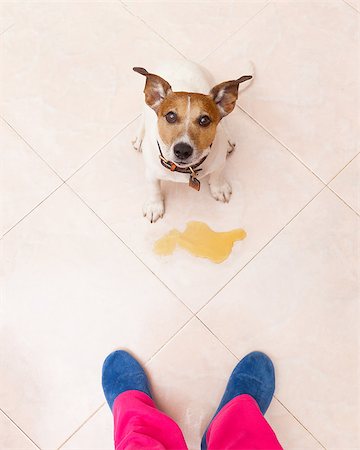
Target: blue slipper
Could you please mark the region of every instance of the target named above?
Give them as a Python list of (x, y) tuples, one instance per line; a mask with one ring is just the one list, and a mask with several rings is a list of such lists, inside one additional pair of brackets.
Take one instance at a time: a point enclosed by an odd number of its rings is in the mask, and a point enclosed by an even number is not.
[(102, 385), (105, 396), (111, 410), (112, 410), (113, 404), (117, 396), (122, 393), (129, 390), (137, 390), (143, 392), (151, 397), (149, 382), (145, 373), (142, 367), (127, 351), (118, 350), (111, 353), (104, 361), (102, 372)]
[(268, 356), (261, 352), (256, 351), (245, 356), (235, 367), (229, 379), (225, 392), (218, 408), (203, 436), (201, 444), (201, 450), (207, 450), (206, 438), (206, 434), (212, 421), (222, 408), (235, 397), (242, 394), (247, 394), (255, 399), (262, 413), (264, 415), (271, 402), (275, 388), (275, 376), (273, 363)]

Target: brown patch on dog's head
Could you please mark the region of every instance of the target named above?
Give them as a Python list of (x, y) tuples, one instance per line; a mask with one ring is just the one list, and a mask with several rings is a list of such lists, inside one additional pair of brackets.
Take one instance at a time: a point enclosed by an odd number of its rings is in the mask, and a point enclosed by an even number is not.
[(199, 152), (201, 152), (208, 148), (215, 138), (217, 124), (220, 122), (220, 114), (213, 100), (207, 95), (195, 93), (179, 92), (172, 92), (163, 100), (157, 113), (158, 117), (158, 127), (160, 136), (163, 142), (169, 147), (183, 137), (187, 137), (195, 149)]
[(183, 92), (173, 92), (169, 83), (157, 75), (151, 74), (142, 68), (134, 67), (135, 71), (147, 77), (144, 91), (146, 103), (155, 111), (158, 117), (158, 129), (160, 137), (166, 148), (163, 148), (164, 156), (168, 159), (180, 164), (194, 164), (210, 151), (210, 146), (215, 138), (216, 128), (221, 119), (233, 110), (238, 96), (238, 90), (239, 84), (252, 78), (251, 76), (244, 76), (236, 80), (227, 81), (215, 86), (208, 95), (204, 94)]

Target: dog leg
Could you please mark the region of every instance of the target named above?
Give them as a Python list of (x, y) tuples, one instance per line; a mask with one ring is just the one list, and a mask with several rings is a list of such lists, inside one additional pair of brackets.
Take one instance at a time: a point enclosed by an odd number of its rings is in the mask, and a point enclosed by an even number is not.
[(223, 122), (221, 124), (221, 128), (222, 130), (224, 135), (224, 139), (226, 139), (228, 146), (227, 152), (227, 156), (228, 156), (235, 150), (236, 146), (236, 142), (235, 142), (230, 138), (230, 134), (231, 134), (227, 124), (225, 120), (223, 120)]
[(226, 180), (223, 174), (223, 169), (213, 172), (209, 177), (209, 181), (210, 191), (215, 200), (227, 203), (229, 202), (232, 192), (231, 186)]
[(149, 196), (143, 207), (143, 215), (152, 223), (156, 222), (158, 219), (163, 217), (165, 211), (164, 202), (161, 190), (160, 180), (152, 177), (147, 177), (148, 183)]
[(142, 143), (144, 138), (145, 132), (145, 122), (143, 116), (143, 114), (140, 119), (140, 121), (139, 128), (138, 128), (136, 136), (134, 140), (132, 140), (132, 144), (134, 149), (139, 152), (142, 152)]

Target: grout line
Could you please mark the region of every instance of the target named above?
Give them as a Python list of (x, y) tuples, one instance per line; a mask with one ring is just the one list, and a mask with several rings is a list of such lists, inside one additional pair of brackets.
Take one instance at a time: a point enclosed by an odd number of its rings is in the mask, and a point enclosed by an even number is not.
[(55, 170), (32, 146), (17, 130), (14, 126), (9, 123), (3, 116), (0, 116), (0, 117), (16, 134), (35, 154), (55, 175), (60, 178), (61, 181), (65, 181)]
[(38, 203), (29, 211), (19, 220), (12, 226), (1, 236), (0, 240), (1, 240), (13, 229), (27, 217), (44, 202), (61, 187), (66, 183), (64, 182), (63, 182), (60, 184), (53, 190), (44, 198)]
[[(87, 204), (70, 186), (68, 186), (79, 198), (104, 224), (134, 255), (145, 267), (150, 270), (156, 278), (160, 280), (165, 287), (191, 312), (191, 317), (161, 346), (149, 359), (145, 364), (146, 365), (167, 345), (172, 341), (174, 337), (182, 331), (189, 322), (195, 318), (200, 321), (205, 328), (216, 338), (221, 345), (225, 348), (238, 360), (239, 359), (213, 332), (197, 315), (227, 284), (270, 243), (274, 239), (288, 226), (297, 215), (325, 189), (325, 186), (302, 208), (298, 212), (295, 216), (268, 241), (234, 276), (204, 305), (194, 314), (187, 305), (185, 305), (169, 287), (165, 284), (158, 277), (132, 250)], [(223, 44), (237, 33), (268, 6), (272, 2), (268, 1), (256, 14), (247, 20), (244, 24), (225, 39), (215, 48), (206, 55), (201, 61), (203, 61), (222, 46)], [(274, 136), (263, 126), (246, 111), (237, 105), (238, 107), (285, 148), (303, 165), (317, 178), (324, 184), (323, 180), (319, 177), (285, 145)], [(102, 150), (124, 130), (141, 115), (137, 115), (133, 120), (128, 123), (86, 161), (71, 175), (65, 180), (67, 181), (80, 170)], [(140, 17), (133, 13), (122, 0), (119, 0), (123, 8), (129, 13), (145, 24), (148, 28), (169, 45), (178, 53), (186, 59), (184, 55), (150, 26)], [(11, 126), (3, 117), (3, 119), (13, 130), (27, 145), (60, 179), (64, 180), (34, 149), (17, 131), (13, 126)], [(105, 404), (104, 402), (60, 445), (59, 449), (65, 445)], [(301, 426), (324, 448), (320, 441), (292, 414), (278, 398), (274, 396), (276, 399)], [(27, 214), (4, 234), (6, 234), (49, 197), (65, 183), (62, 183)], [(32, 442), (39, 448), (34, 441), (31, 440), (16, 424), (10, 417), (1, 410), (10, 421)], [(331, 189), (328, 185), (338, 174), (337, 173), (326, 185), (341, 200), (352, 209), (348, 204)], [(4, 33), (14, 26), (14, 23), (0, 34)], [(354, 7), (343, 0), (349, 6), (358, 12)], [(349, 162), (339, 173), (351, 162)]]
[(351, 4), (346, 0), (343, 0), (343, 2), (351, 8), (357, 13), (359, 14), (360, 12), (360, 11), (359, 11)]
[(293, 151), (278, 138), (272, 134), (270, 130), (269, 130), (243, 108), (236, 104), (236, 106), (259, 126), (268, 134), (274, 139), (284, 148), (299, 162), (309, 171), (325, 186), (326, 186), (326, 182), (319, 177), (310, 167), (306, 165), (306, 163), (299, 158)]
[[(170, 344), (174, 337), (177, 335), (194, 319), (198, 320), (219, 343), (239, 362), (239, 357), (228, 348), (213, 332), (200, 318), (194, 315), (181, 326), (159, 349), (143, 364), (145, 368), (161, 351), (165, 347)], [(56, 450), (59, 450), (88, 422), (107, 404), (104, 401), (100, 406), (83, 421), (68, 437)], [(280, 401), (278, 397), (274, 395), (273, 397), (277, 400), (280, 404), (299, 424), (305, 431), (309, 433), (312, 437), (320, 446), (326, 450), (326, 448), (314, 435), (284, 404)]]
[(105, 402), (103, 402), (89, 417), (76, 428), (73, 432), (57, 449), (58, 450), (59, 450), (76, 434), (90, 419), (96, 415), (99, 410), (105, 405)]
[(97, 150), (68, 177), (64, 178), (57, 173), (55, 169), (50, 166), (50, 165), (15, 128), (2, 116), (0, 117), (16, 134), (20, 138), (36, 155), (38, 157), (49, 167), (52, 172), (60, 178), (63, 182), (67, 181), (81, 169), (100, 152), (128, 127), (140, 117), (142, 113), (140, 113), (128, 122)]
[(313, 438), (314, 440), (318, 442), (320, 446), (324, 448), (326, 450), (326, 448), (314, 435), (309, 429), (305, 427), (305, 426), (290, 410), (280, 401), (278, 397), (274, 395), (273, 397), (277, 400), (288, 413), (300, 424), (302, 428), (306, 430)]
[[(325, 186), (286, 224), (235, 274), (222, 288), (211, 297), (209, 301), (198, 310), (195, 314), (133, 251), (101, 218), (66, 182), (71, 178), (109, 144), (114, 139), (131, 124), (138, 119), (139, 115), (129, 122), (98, 150), (71, 175), (64, 180), (38, 153), (6, 119), (1, 117), (7, 124), (25, 143), (63, 182), (46, 197), (33, 208), (21, 219), (8, 230), (4, 233), (3, 237), (61, 187), (66, 184), (74, 193), (133, 254), (191, 313), (191, 317), (151, 356), (145, 364), (146, 365), (161, 352), (161, 350), (171, 342), (175, 336), (181, 332), (191, 320), (195, 318), (200, 321), (205, 328), (216, 338), (221, 345), (225, 348), (238, 360), (239, 359), (213, 332), (197, 315), (206, 306), (261, 252), (274, 239), (327, 187), (346, 205), (358, 215), (360, 215), (338, 195), (329, 185), (352, 161), (357, 155), (350, 161), (327, 184), (315, 173), (285, 145), (246, 111), (237, 105), (239, 109), (246, 114), (286, 149), (321, 182)], [(187, 59), (184, 55), (154, 29), (146, 23), (143, 19), (132, 12), (122, 0), (117, 0), (127, 12), (141, 21), (149, 29), (184, 58)], [(250, 18), (238, 29), (231, 34), (201, 60), (202, 62), (218, 49), (236, 34), (267, 7), (272, 2), (268, 1), (257, 13)], [(104, 402), (57, 448), (60, 449), (93, 417), (105, 406)], [(274, 397), (299, 424), (324, 448), (325, 448), (321, 443), (275, 395)], [(1, 408), (0, 409), (9, 420), (12, 423), (38, 448), (40, 448)], [(13, 24), (0, 33), (1, 36), (16, 24)], [(352, 5), (343, 0), (347, 5), (359, 13)]]
[[(228, 348), (226, 344), (216, 335), (214, 333), (199, 317), (195, 316), (194, 316), (215, 338), (229, 353), (233, 355), (235, 359), (236, 359), (239, 363), (240, 359), (234, 352), (232, 352), (230, 348)], [(286, 410), (312, 437), (325, 449), (325, 448), (318, 439), (314, 436), (312, 432), (308, 430), (292, 412), (274, 395), (274, 397)], [(155, 355), (153, 355), (152, 359)]]
[(10, 416), (1, 408), (0, 409), (0, 410), (9, 421), (27, 438), (40, 450), (42, 449), (29, 437), (29, 436), (25, 431), (20, 428)]
[(60, 180), (60, 184), (30, 210), (14, 224), (10, 228), (4, 232), (0, 238), (1, 241), (8, 233), (28, 216), (61, 187), (77, 173), (81, 169), (100, 152), (114, 139), (129, 126), (140, 117), (141, 114), (138, 114), (135, 118), (130, 121), (101, 147), (85, 162), (71, 175), (65, 180), (59, 175), (57, 173), (33, 148), (17, 131), (4, 117), (0, 116), (0, 117), (16, 134), (35, 154), (38, 157), (43, 161)]
[(244, 266), (239, 269), (217, 292), (195, 313), (196, 316), (223, 290), (238, 274), (260, 254), (279, 234), (299, 215), (311, 202), (317, 198), (320, 194), (327, 186), (324, 185), (319, 192), (304, 205), (285, 225), (266, 243), (260, 248), (256, 254), (252, 256), (250, 260), (248, 260)]
[[(232, 352), (230, 348), (228, 348), (226, 344), (216, 335), (214, 333), (198, 316), (195, 316), (202, 324), (217, 340), (227, 351), (233, 355), (239, 363), (240, 359), (234, 352)], [(325, 449), (325, 448), (318, 439), (314, 436), (312, 432), (306, 428), (304, 424), (302, 424), (300, 420), (279, 400), (277, 396), (273, 396), (284, 408), (301, 426), (304, 429)]]
[[(150, 270), (153, 274), (191, 313), (191, 317), (153, 354), (145, 364), (146, 365), (167, 345), (172, 341), (174, 337), (182, 331), (189, 322), (195, 318), (199, 320), (202, 324), (217, 340), (224, 348), (226, 348), (238, 361), (239, 359), (213, 332), (197, 315), (222, 289), (260, 253), (271, 241), (277, 237), (286, 226), (290, 224), (293, 219), (327, 187), (341, 200), (352, 209), (351, 207), (328, 186), (325, 186), (302, 208), (298, 212), (289, 222), (274, 235), (272, 239), (259, 250), (225, 285), (204, 305), (194, 314), (187, 305), (182, 302), (163, 281), (159, 279), (157, 275), (142, 261), (137, 256), (122, 240), (87, 204), (70, 186), (68, 186), (80, 199), (116, 236), (135, 256), (141, 263)], [(106, 403), (103, 403), (60, 445), (59, 449), (65, 445)], [(67, 179), (69, 179), (99, 152), (104, 148), (118, 135), (128, 126), (136, 120), (139, 116), (139, 115), (130, 122), (121, 130), (115, 135), (105, 144), (87, 161), (72, 175)], [(325, 448), (321, 443), (297, 418), (276, 396), (275, 398), (301, 426), (324, 448)], [(26, 217), (57, 190), (66, 183), (63, 182), (13, 226), (4, 235), (4, 236), (13, 228)], [(8, 418), (36, 447), (40, 449), (40, 447), (20, 428), (17, 425), (3, 410), (1, 410)], [(328, 184), (340, 174), (358, 155), (355, 155), (342, 170), (331, 179)], [(258, 122), (248, 114), (257, 124)], [(27, 145), (29, 144), (19, 135)], [(274, 139), (277, 139), (269, 133)], [(321, 179), (319, 180), (324, 184)], [(282, 146), (283, 144), (279, 141)]]
[(328, 186), (348, 165), (360, 154), (360, 151), (346, 163), (344, 167), (338, 172), (327, 182), (325, 181), (318, 175), (303, 161), (285, 144), (278, 138), (272, 134), (270, 130), (269, 130), (243, 108), (236, 103), (236, 107), (244, 113), (259, 126), (274, 139), (283, 147), (300, 163), (318, 179), (323, 185)]
[(263, 7), (247, 20), (237, 29), (228, 36), (222, 41), (212, 50), (203, 57), (200, 61), (201, 63), (203, 62), (220, 48), (229, 40), (233, 37), (251, 21), (266, 8), (270, 5), (271, 1), (272, 0), (269, 0)]
[[(174, 333), (165, 341), (165, 343), (160, 346), (148, 360), (147, 359), (143, 365), (145, 368), (151, 360), (168, 344), (169, 344), (172, 339), (192, 320), (196, 317), (193, 313), (191, 317), (185, 321), (185, 323)], [(98, 408), (87, 417), (87, 419), (82, 422), (66, 439), (56, 450), (60, 450), (78, 431), (93, 417), (101, 410), (104, 405), (106, 405), (106, 402), (103, 402)]]
[[(165, 343), (160, 346), (148, 360), (147, 359), (143, 365), (145, 368), (151, 360), (168, 344), (169, 344), (172, 339), (192, 320), (196, 317), (193, 313), (191, 317), (187, 320), (185, 322), (182, 326), (165, 341)], [(106, 405), (106, 402), (103, 402), (95, 411), (91, 413), (89, 417), (80, 424), (66, 439), (56, 450), (60, 450), (78, 431), (93, 417), (101, 410), (104, 405)]]
[(155, 352), (145, 363), (145, 367), (173, 340), (194, 318), (198, 318), (195, 316), (196, 315), (192, 313), (192, 316), (187, 320), (185, 322), (182, 326), (165, 341)]
[[(224, 348), (238, 360), (239, 359), (213, 332), (197, 315), (232, 279), (248, 264), (274, 239), (284, 230), (300, 212), (308, 206), (326, 187), (325, 183), (295, 155), (282, 143), (245, 111), (242, 111), (245, 113), (255, 122), (269, 134), (287, 150), (321, 182), (323, 186), (321, 190), (302, 208), (298, 212), (290, 221), (273, 236), (271, 240), (260, 249), (237, 273), (195, 314), (190, 309), (187, 305), (183, 303), (163, 281), (150, 269), (118, 235), (98, 216), (76, 192), (75, 193), (92, 211), (120, 240), (135, 256), (141, 263), (145, 265), (150, 272), (173, 294), (191, 313), (191, 317), (173, 334), (167, 339), (165, 343), (161, 345), (155, 353), (146, 361), (145, 366), (154, 358), (186, 327), (189, 322), (195, 318), (199, 320), (202, 324), (215, 338)], [(298, 418), (275, 397), (279, 402), (288, 412), (324, 449), (325, 447), (316, 438), (299, 420)], [(88, 420), (97, 412), (97, 411), (91, 415)], [(76, 430), (68, 439), (76, 433)], [(77, 429), (80, 429), (86, 422)], [(138, 116), (132, 121), (134, 121), (140, 116)], [(107, 145), (106, 143), (103, 147)], [(239, 109), (243, 109), (239, 107)]]
[(358, 216), (360, 217), (360, 214), (351, 206), (336, 192), (329, 186), (326, 186), (335, 196), (349, 208)]
[(342, 172), (356, 159), (356, 157), (360, 155), (360, 150), (343, 168), (333, 176), (327, 184), (328, 185)]
[(185, 55), (184, 55), (175, 47), (169, 42), (159, 33), (153, 28), (143, 19), (139, 16), (137, 15), (133, 12), (131, 10), (126, 3), (123, 2), (123, 0), (118, 0), (118, 1), (121, 5), (125, 11), (126, 11), (131, 15), (139, 20), (151, 31), (155, 34), (163, 41), (167, 44), (173, 49), (183, 58), (187, 59)]
[(138, 119), (141, 115), (141, 113), (136, 116), (136, 117), (132, 119), (125, 125), (114, 135), (104, 144), (97, 150), (95, 152), (92, 156), (79, 167), (68, 177), (63, 181), (67, 182), (78, 172), (86, 165), (99, 153), (117, 137), (128, 127)]
[[(238, 275), (256, 256), (292, 222), (298, 214), (308, 206), (327, 186), (324, 186), (304, 207), (299, 210), (297, 214), (268, 241), (243, 267), (204, 305), (194, 314), (187, 305), (184, 304), (171, 290), (163, 281), (158, 278), (156, 274), (142, 261), (137, 256), (122, 240), (88, 205), (70, 186), (68, 186), (79, 198), (106, 226), (135, 256), (146, 267), (150, 270), (153, 274), (191, 313), (191, 317), (172, 335), (169, 338), (148, 360), (145, 364), (146, 365), (155, 357), (160, 353), (162, 349), (170, 343), (176, 335), (180, 333), (186, 326), (189, 322), (195, 318), (200, 321), (205, 328), (216, 338), (218, 342), (238, 360), (239, 359), (213, 332), (197, 315), (202, 309), (216, 297), (218, 293)], [(60, 449), (106, 404), (102, 403), (68, 438), (57, 448)], [(276, 399), (299, 424), (324, 448), (325, 448), (321, 443), (300, 421), (278, 398), (274, 396)], [(66, 183), (65, 182), (61, 184), (10, 229), (4, 234), (6, 234), (42, 203), (57, 190)], [(18, 427), (16, 423), (11, 420), (11, 418), (4, 413), (17, 428), (40, 449), (32, 439)], [(332, 178), (329, 183), (350, 164), (352, 160), (356, 158), (357, 154), (339, 173)], [(121, 133), (121, 129), (111, 140)], [(107, 145), (106, 143), (97, 153)], [(131, 123), (136, 120), (137, 116)], [(343, 201), (335, 192), (334, 193)]]
[(276, 137), (264, 126), (259, 122), (244, 109), (238, 105), (236, 105), (237, 107), (274, 139), (283, 147), (301, 164), (317, 178), (324, 186), (329, 188), (340, 200), (356, 214), (360, 217), (360, 214), (351, 206), (338, 194), (336, 192), (330, 185), (335, 178), (345, 169), (360, 153), (359, 151), (354, 157), (353, 156), (349, 162), (327, 182), (323, 180), (288, 147)]
[(7, 32), (16, 25), (15, 24), (14, 22), (13, 24), (12, 24), (2, 31), (0, 32), (0, 36), (1, 36)]
[(72, 187), (65, 182), (64, 184), (78, 197), (81, 201), (105, 226), (131, 253), (135, 256), (137, 260), (153, 274), (170, 293), (190, 312), (193, 317), (195, 314), (175, 293), (171, 290), (169, 286), (162, 281), (144, 261), (140, 259), (140, 258), (124, 240), (103, 220), (88, 204)]
[[(141, 17), (132, 12), (129, 6), (122, 0), (118, 0), (119, 2), (126, 11), (146, 25), (149, 29), (176, 51), (179, 55), (187, 60), (188, 58), (179, 50), (158, 32), (152, 27)], [(271, 0), (267, 0), (269, 1), (258, 11), (252, 16), (248, 20), (232, 33), (228, 36), (218, 45), (207, 53), (206, 56), (199, 61), (202, 62), (217, 50), (238, 32), (244, 27), (259, 14), (271, 3)]]
[(196, 314), (195, 316), (208, 331), (214, 336), (225, 349), (235, 357), (238, 362), (240, 360), (238, 356), (219, 338), (203, 321), (204, 320), (200, 319)]

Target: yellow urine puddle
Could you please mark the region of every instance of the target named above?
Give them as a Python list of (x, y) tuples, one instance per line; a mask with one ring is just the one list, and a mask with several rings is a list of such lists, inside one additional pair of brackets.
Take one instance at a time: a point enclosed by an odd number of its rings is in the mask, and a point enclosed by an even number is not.
[(246, 236), (246, 232), (241, 229), (236, 229), (226, 232), (214, 232), (207, 224), (200, 222), (193, 221), (188, 223), (184, 232), (181, 232), (176, 229), (171, 230), (170, 232), (156, 242), (154, 246), (155, 253), (163, 256), (172, 254), (177, 245), (185, 249), (193, 255), (198, 257), (207, 258), (216, 263), (220, 263), (228, 258), (236, 241), (243, 240)]

